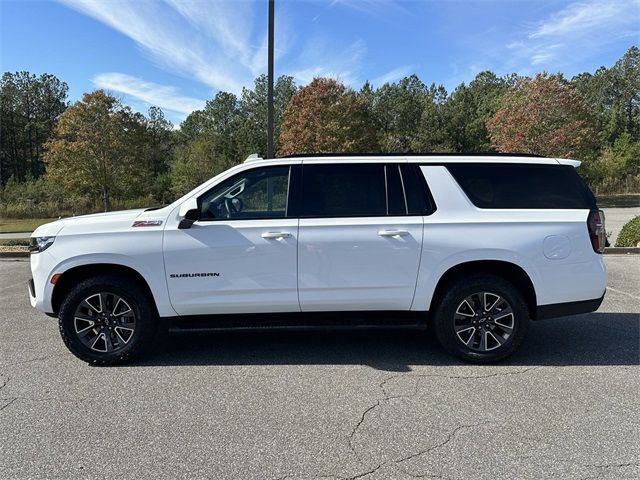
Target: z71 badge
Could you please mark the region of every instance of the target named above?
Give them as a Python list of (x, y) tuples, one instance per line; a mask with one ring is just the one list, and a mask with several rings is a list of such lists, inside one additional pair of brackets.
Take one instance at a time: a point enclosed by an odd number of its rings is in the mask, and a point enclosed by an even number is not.
[(137, 220), (133, 222), (132, 227), (147, 227), (158, 226), (162, 225), (163, 221), (161, 220)]

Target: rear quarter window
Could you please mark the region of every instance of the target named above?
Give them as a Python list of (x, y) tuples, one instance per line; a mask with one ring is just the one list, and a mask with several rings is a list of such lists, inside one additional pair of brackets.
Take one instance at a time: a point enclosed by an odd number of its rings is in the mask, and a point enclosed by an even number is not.
[(595, 198), (572, 166), (559, 165), (499, 164), (450, 164), (447, 168), (473, 204), (478, 208), (493, 209), (592, 209), (596, 208)]

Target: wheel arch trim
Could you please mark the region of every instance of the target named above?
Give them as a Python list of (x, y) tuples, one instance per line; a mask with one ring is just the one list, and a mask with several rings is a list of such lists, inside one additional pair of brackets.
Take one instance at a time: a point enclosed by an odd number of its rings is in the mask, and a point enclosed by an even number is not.
[(437, 267), (432, 269), (429, 275), (420, 275), (412, 310), (418, 310), (433, 311), (436, 302), (448, 282), (457, 277), (466, 273), (474, 272), (491, 274), (500, 276), (513, 283), (522, 291), (532, 318), (536, 315), (537, 305), (539, 301), (539, 291), (536, 287), (538, 280), (535, 270), (524, 261), (515, 257), (513, 252), (502, 252), (489, 255), (485, 254), (471, 257), (467, 255), (460, 256), (453, 256), (441, 262)]
[[(155, 277), (142, 265), (130, 256), (117, 254), (97, 255), (89, 254), (75, 257), (66, 260), (56, 265), (51, 271), (51, 275), (58, 273), (62, 275), (55, 286), (47, 281), (45, 285), (45, 298), (50, 299), (50, 311), (57, 313), (62, 301), (60, 297), (67, 287), (65, 279), (69, 279), (69, 273), (76, 271), (83, 277), (95, 276), (101, 273), (124, 273), (129, 275), (133, 274), (136, 280), (140, 282), (142, 287), (148, 295), (151, 302), (159, 316), (171, 316), (176, 314), (168, 301), (168, 292), (164, 278)], [(87, 269), (92, 269), (90, 273), (86, 272), (79, 273)]]

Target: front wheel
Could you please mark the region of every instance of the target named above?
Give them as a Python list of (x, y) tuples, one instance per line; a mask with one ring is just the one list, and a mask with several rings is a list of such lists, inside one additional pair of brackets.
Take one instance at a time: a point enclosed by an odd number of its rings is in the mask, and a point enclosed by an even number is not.
[(157, 324), (156, 320), (148, 300), (137, 284), (126, 278), (111, 276), (100, 276), (85, 280), (72, 289), (66, 297), (61, 307), (59, 315), (59, 328), (64, 343), (75, 356), (89, 363), (103, 365), (125, 363), (148, 347), (153, 339)]
[(470, 362), (479, 363), (489, 363), (501, 360), (512, 354), (524, 340), (529, 324), (529, 312), (521, 295), (513, 285), (500, 277), (489, 275), (477, 275), (460, 280), (451, 285), (437, 306), (434, 321), (436, 335), (441, 345), (450, 353)]

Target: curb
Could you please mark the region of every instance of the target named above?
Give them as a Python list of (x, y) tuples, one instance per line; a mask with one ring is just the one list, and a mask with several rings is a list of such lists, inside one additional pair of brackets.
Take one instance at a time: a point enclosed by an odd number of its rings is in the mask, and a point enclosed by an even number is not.
[(15, 258), (26, 258), (30, 256), (30, 252), (26, 251), (21, 251), (17, 252), (0, 252), (0, 258), (10, 258), (8, 259)]
[(640, 254), (640, 247), (609, 247), (604, 249), (604, 254)]

